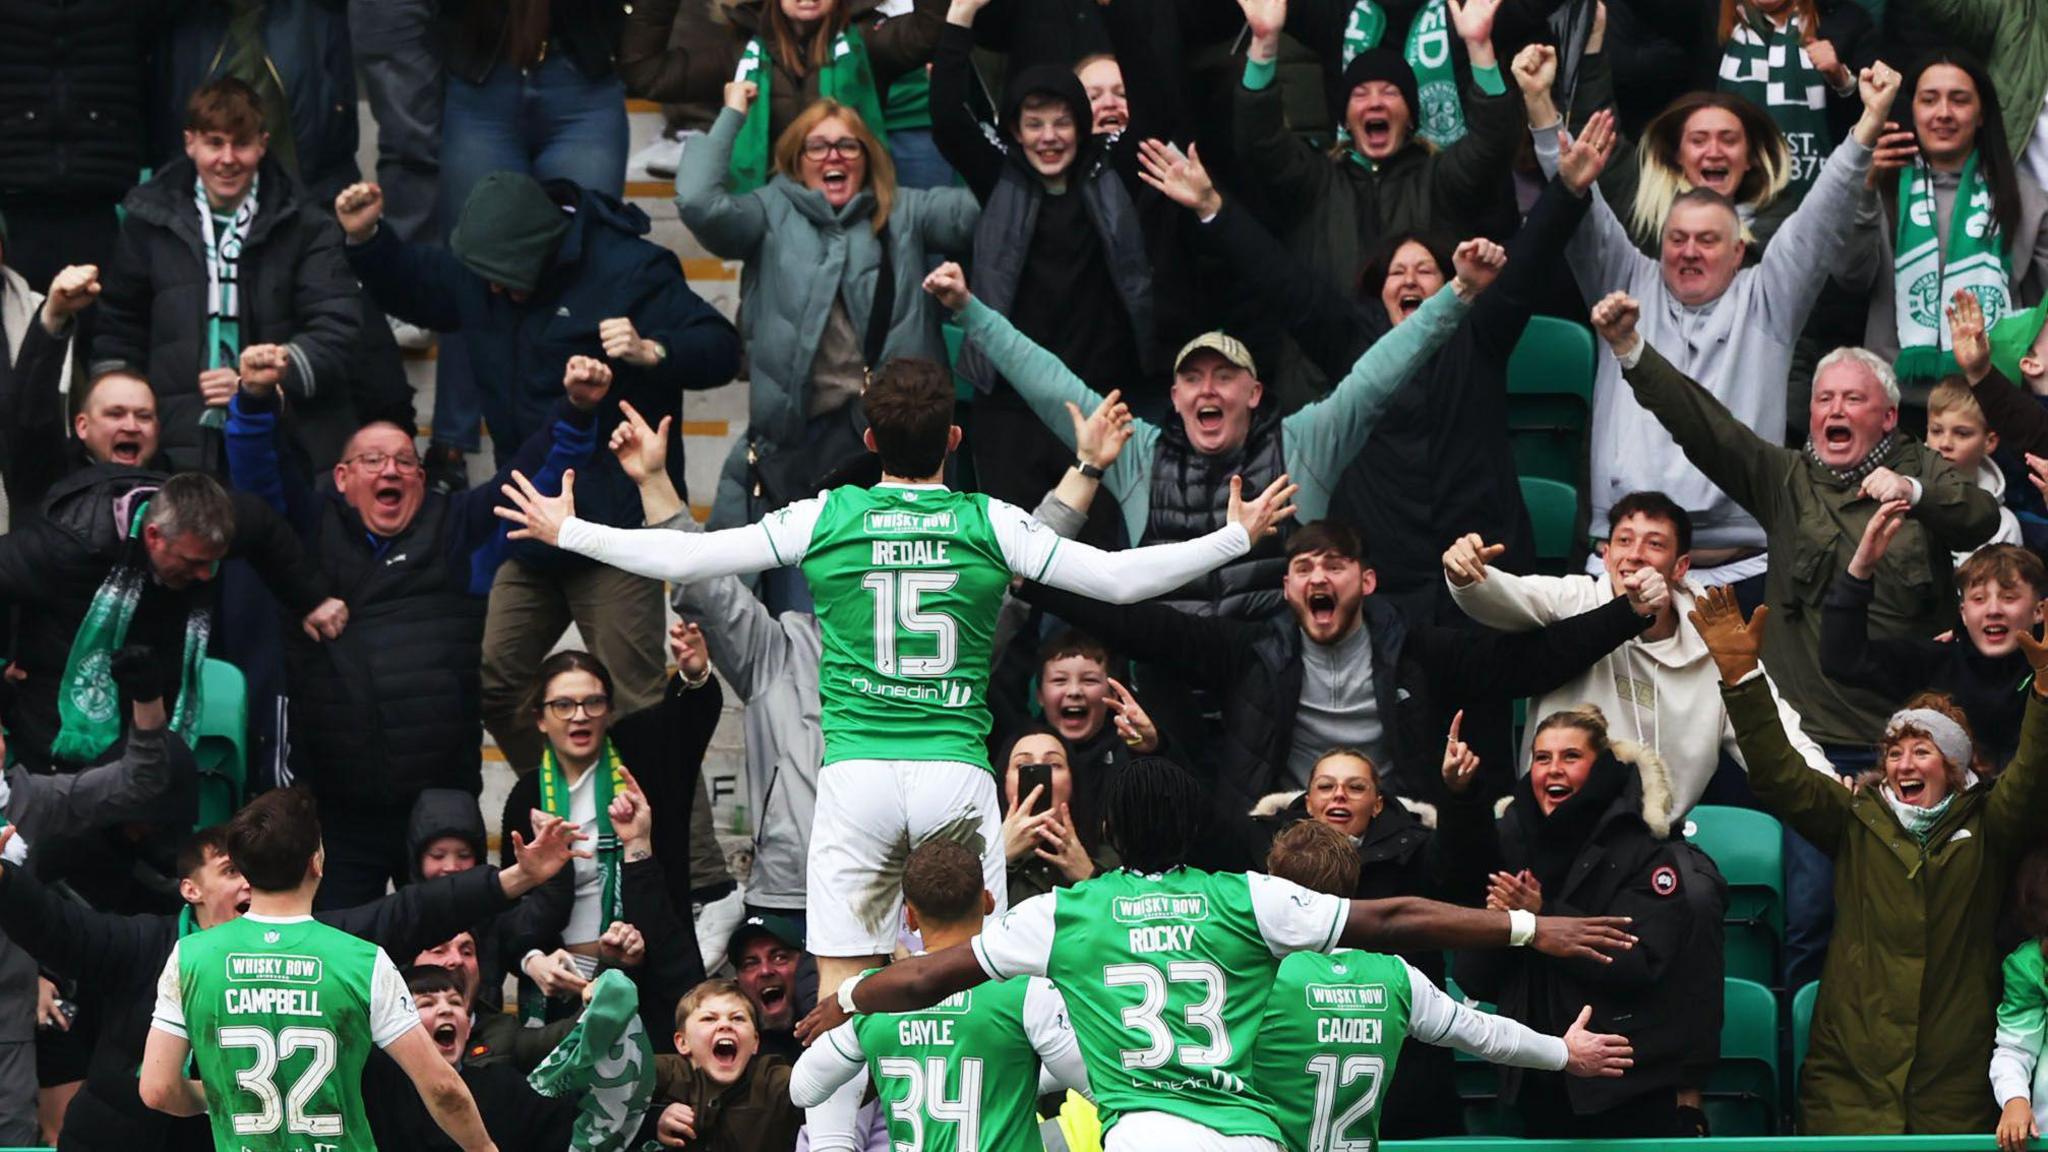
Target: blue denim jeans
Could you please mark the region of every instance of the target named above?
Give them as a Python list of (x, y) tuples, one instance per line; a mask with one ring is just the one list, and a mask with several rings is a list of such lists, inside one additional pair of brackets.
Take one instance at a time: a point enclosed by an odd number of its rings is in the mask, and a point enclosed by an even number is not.
[[(629, 139), (623, 84), (616, 75), (590, 80), (563, 55), (551, 54), (538, 66), (527, 71), (501, 63), (481, 85), (448, 76), (444, 96), (439, 206), (444, 235), (452, 229), (472, 189), (483, 176), (495, 171), (523, 172), (541, 180), (561, 178), (615, 196), (622, 196)], [(480, 446), (479, 417), (510, 427), (508, 399), (485, 394), (474, 379), (463, 338), (441, 342), (431, 439), (473, 452)]]
[(923, 189), (950, 187), (956, 183), (956, 174), (942, 157), (929, 128), (891, 132), (888, 137), (888, 146), (895, 166), (898, 186)]
[[(1783, 835), (1783, 861), (1786, 903), (1786, 938), (1784, 942), (1785, 987), (1789, 993), (1820, 977), (1834, 920), (1833, 863), (1829, 857), (1788, 828)], [(1823, 751), (1840, 775), (1851, 778), (1876, 765), (1876, 750), (1870, 745), (1823, 745)]]

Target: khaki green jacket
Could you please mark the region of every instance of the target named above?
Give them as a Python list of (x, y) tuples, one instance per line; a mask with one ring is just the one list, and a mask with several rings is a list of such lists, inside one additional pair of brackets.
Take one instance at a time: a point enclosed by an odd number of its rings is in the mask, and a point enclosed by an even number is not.
[(1923, 845), (1907, 833), (1876, 786), (1852, 791), (1811, 770), (1790, 746), (1762, 675), (1722, 690), (1754, 790), (1763, 806), (1833, 859), (1835, 923), (1817, 1001), (1801, 1091), (1800, 1132), (1809, 1135), (1988, 1132), (1999, 1116), (1986, 1082), (2002, 982), (1995, 930), (2015, 865), (2048, 819), (2048, 703), (2036, 696), (2028, 702), (2018, 753), (1997, 781), (1981, 781), (1956, 796)]
[[(1822, 674), (1818, 654), (1823, 600), (1834, 577), (1845, 569), (1877, 504), (1796, 449), (1788, 449), (1744, 426), (1716, 399), (1645, 344), (1639, 364), (1623, 373), (1639, 403), (1662, 423), (1691, 462), (1764, 527), (1770, 553), (1765, 596), (1772, 613), (1763, 648), (1764, 663), (1783, 694), (1800, 713), (1806, 733), (1822, 744), (1869, 744), (1878, 738), (1891, 705), (1878, 694), (1836, 683)], [(1870, 620), (1871, 637), (1932, 637), (1954, 626), (1956, 616), (1950, 554), (1972, 550), (1990, 538), (1999, 525), (1997, 501), (1918, 442), (1899, 436), (1883, 466), (1920, 482), (1924, 493), (1877, 568)]]

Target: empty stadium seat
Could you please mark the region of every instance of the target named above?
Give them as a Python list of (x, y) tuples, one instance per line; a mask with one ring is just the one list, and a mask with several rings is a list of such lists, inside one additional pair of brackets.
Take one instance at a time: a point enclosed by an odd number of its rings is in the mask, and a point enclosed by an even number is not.
[(1752, 981), (1732, 978), (1724, 981), (1724, 1015), (1719, 1062), (1702, 1094), (1711, 1131), (1714, 1136), (1768, 1136), (1776, 1134), (1780, 1112), (1778, 1025), (1777, 1001), (1769, 988)]
[(236, 666), (224, 660), (206, 659), (202, 669), (202, 705), (193, 747), (199, 773), (198, 828), (224, 823), (242, 803), (246, 788), (248, 703), (245, 679)]
[(1789, 1088), (1796, 1094), (1800, 1075), (1810, 1042), (1812, 1021), (1819, 985), (1819, 981), (1812, 981), (1800, 988), (1793, 998), (1791, 1006), (1791, 1050), (1792, 1064)]
[(1576, 484), (1585, 472), (1585, 434), (1589, 419), (1595, 369), (1595, 346), (1592, 332), (1582, 324), (1545, 316), (1532, 317), (1508, 362), (1508, 425), (1518, 473)]
[(1532, 527), (1536, 556), (1545, 571), (1561, 572), (1570, 566), (1576, 551), (1574, 537), (1579, 502), (1578, 491), (1572, 484), (1539, 476), (1523, 475), (1519, 477), (1521, 493)]
[(1785, 911), (1781, 824), (1767, 813), (1741, 808), (1699, 805), (1687, 817), (1686, 836), (1714, 860), (1729, 886), (1724, 945), (1727, 977), (1751, 980), (1774, 988), (1779, 982), (1779, 947), (1784, 935)]

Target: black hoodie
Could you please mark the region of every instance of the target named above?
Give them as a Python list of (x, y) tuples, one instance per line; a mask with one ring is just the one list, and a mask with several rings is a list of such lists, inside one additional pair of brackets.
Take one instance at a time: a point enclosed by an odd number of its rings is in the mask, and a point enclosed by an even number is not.
[[(525, 895), (514, 905), (473, 927), (480, 981), (476, 1004), (480, 1012), (496, 1012), (502, 1007), (502, 990), (509, 963), (514, 963), (531, 948), (551, 948), (566, 926), (574, 899), (573, 866), (566, 867), (550, 881)], [(478, 868), (488, 863), (486, 829), (477, 799), (466, 792), (450, 789), (425, 789), (417, 796), (408, 821), (407, 846), (411, 879), (421, 880), (421, 856), (432, 842), (446, 836), (459, 836), (471, 845)], [(394, 957), (394, 963), (407, 964), (411, 957)]]

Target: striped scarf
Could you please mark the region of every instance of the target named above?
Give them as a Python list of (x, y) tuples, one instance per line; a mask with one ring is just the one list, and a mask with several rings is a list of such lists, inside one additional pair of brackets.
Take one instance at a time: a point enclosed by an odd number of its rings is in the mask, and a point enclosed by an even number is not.
[[(195, 197), (200, 218), (207, 275), (207, 346), (202, 355), (202, 369), (238, 366), (241, 348), (238, 279), (238, 267), (247, 233), (257, 211), (260, 176), (253, 175), (249, 189), (223, 230), (216, 227), (216, 215), (207, 197), (202, 180), (195, 176)], [(208, 406), (200, 421), (211, 427), (224, 427), (225, 409)]]

